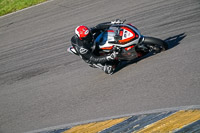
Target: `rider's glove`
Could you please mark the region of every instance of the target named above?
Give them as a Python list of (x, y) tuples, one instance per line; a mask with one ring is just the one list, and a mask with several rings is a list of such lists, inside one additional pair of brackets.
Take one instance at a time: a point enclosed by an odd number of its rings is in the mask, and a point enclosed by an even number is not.
[(117, 56), (117, 54), (118, 53), (114, 52), (105, 58), (109, 61), (115, 60)]
[(116, 21), (111, 21), (111, 24), (123, 24), (124, 22), (122, 20), (118, 19), (114, 20)]

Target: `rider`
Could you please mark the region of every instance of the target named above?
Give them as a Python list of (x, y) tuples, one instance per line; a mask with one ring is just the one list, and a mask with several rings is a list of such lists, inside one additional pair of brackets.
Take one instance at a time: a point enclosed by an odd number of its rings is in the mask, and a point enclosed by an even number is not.
[(79, 56), (87, 63), (92, 67), (97, 67), (101, 69), (106, 73), (108, 74), (112, 74), (113, 73), (115, 69), (115, 65), (113, 65), (113, 63), (117, 56), (115, 52), (112, 53), (112, 54), (105, 56), (100, 56), (98, 52), (94, 43), (94, 38), (100, 34), (102, 32), (108, 29), (112, 24), (116, 24), (123, 23), (122, 21), (117, 19), (117, 20), (110, 22), (102, 23), (92, 28), (88, 28), (88, 27), (82, 25), (77, 27), (75, 30), (75, 34), (77, 34), (73, 36), (71, 40), (72, 45), (75, 49)]

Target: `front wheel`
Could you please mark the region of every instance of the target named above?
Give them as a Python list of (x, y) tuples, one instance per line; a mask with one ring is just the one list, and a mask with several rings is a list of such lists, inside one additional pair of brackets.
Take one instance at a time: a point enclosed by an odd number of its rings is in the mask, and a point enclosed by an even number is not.
[(148, 48), (150, 52), (153, 51), (154, 53), (158, 53), (164, 51), (168, 49), (168, 46), (166, 42), (160, 39), (152, 37), (144, 37), (144, 39), (143, 43), (144, 43), (147, 48), (148, 46)]

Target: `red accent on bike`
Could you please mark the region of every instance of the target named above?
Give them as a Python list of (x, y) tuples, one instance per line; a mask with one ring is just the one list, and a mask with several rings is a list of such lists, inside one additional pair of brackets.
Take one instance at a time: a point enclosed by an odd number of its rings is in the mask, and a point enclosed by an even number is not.
[(112, 30), (107, 30), (107, 32), (115, 32)]
[(109, 46), (111, 47), (106, 47), (100, 49), (106, 50), (110, 50), (113, 49), (114, 46)]
[(128, 31), (132, 33), (133, 35), (133, 36), (123, 40), (119, 40), (119, 43), (123, 44), (126, 43), (135, 38), (136, 35), (135, 34), (130, 28), (126, 27), (122, 27), (120, 28)]
[(133, 48), (135, 46), (131, 45), (133, 46), (126, 47), (125, 50), (127, 51)]
[(123, 36), (123, 31), (120, 31), (120, 34), (118, 35)]

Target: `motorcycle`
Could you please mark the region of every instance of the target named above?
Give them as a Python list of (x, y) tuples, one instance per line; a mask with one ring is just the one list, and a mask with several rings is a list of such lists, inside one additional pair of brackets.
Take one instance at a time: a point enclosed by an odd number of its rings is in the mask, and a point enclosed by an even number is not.
[[(100, 55), (108, 55), (114, 52), (118, 53), (117, 54), (117, 60), (120, 61), (130, 61), (144, 56), (150, 53), (156, 54), (163, 51), (167, 50), (168, 46), (166, 42), (158, 38), (145, 36), (141, 35), (140, 31), (134, 26), (130, 24), (124, 24), (125, 20), (123, 22), (111, 25), (108, 30), (105, 31), (101, 33), (94, 39), (94, 43), (98, 49)], [(68, 47), (68, 52), (78, 55), (76, 51), (73, 47), (73, 46)]]

